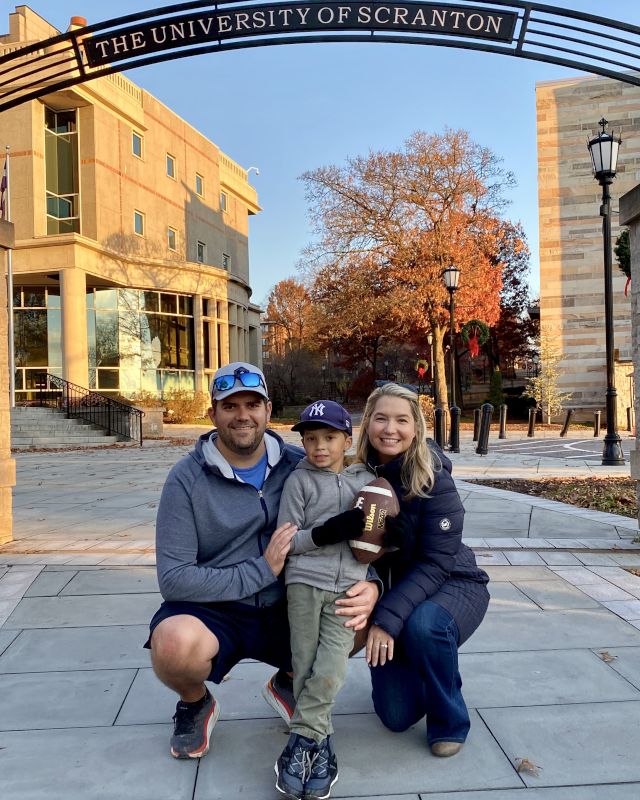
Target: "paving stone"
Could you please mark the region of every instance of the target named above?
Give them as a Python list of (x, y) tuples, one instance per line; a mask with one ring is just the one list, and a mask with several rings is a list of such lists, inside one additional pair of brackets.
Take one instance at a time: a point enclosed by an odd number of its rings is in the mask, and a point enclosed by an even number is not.
[(71, 595), (94, 595), (150, 593), (159, 591), (155, 569), (142, 567), (119, 570), (100, 569), (93, 571), (84, 571), (77, 574), (61, 593), (62, 596)]
[[(34, 731), (0, 733), (2, 768), (0, 772), (0, 796), (9, 800), (49, 800), (57, 797), (66, 800), (121, 800), (125, 797), (137, 800), (191, 800), (198, 766), (197, 760), (176, 761), (169, 756), (168, 743), (173, 725), (146, 725), (148, 726), (83, 728), (80, 753), (78, 733), (72, 729), (58, 730), (54, 735), (49, 731)], [(241, 757), (246, 762), (248, 752), (243, 750)]]
[[(148, 667), (150, 663), (149, 651), (142, 647), (148, 635), (148, 624), (124, 626), (59, 628), (24, 630), (0, 656), (0, 673), (55, 671), (82, 669), (108, 669)], [(13, 632), (2, 630), (0, 634), (9, 634)]]
[(614, 563), (620, 566), (627, 567), (633, 567), (640, 568), (640, 554), (634, 553), (611, 553), (609, 556)]
[(562, 512), (532, 505), (531, 518), (529, 529), (530, 535), (554, 539), (575, 538), (579, 531), (579, 539), (595, 538), (599, 539), (612, 538), (618, 539), (617, 531), (614, 525), (594, 521), (571, 512)]
[(560, 611), (541, 611), (509, 612), (487, 615), (477, 631), (461, 648), (461, 652), (489, 652), (566, 649), (589, 649), (598, 648), (607, 649), (618, 646), (640, 646), (640, 631), (600, 607), (593, 609), (575, 609)]
[(598, 584), (591, 584), (583, 586), (577, 586), (580, 590), (590, 597), (598, 601), (607, 601), (630, 600), (634, 599), (633, 596), (621, 589), (609, 583), (604, 585)]
[(545, 539), (541, 538), (531, 538), (527, 537), (525, 538), (516, 537), (516, 541), (523, 547), (536, 550), (539, 549), (545, 549), (553, 546)]
[(621, 568), (617, 567), (603, 567), (593, 566), (590, 570), (603, 579), (627, 592), (637, 598), (640, 598), (640, 577)]
[(584, 542), (576, 539), (564, 538), (551, 538), (547, 540), (548, 545), (555, 548), (559, 548), (564, 550), (571, 549), (581, 549), (586, 546)]
[(34, 674), (7, 674), (0, 676), (0, 730), (34, 730), (46, 728), (78, 728), (112, 724), (135, 676), (135, 670), (94, 670), (38, 673)]
[[(386, 730), (374, 715), (345, 715), (336, 717), (334, 740), (340, 766), (340, 778), (333, 795), (344, 797), (375, 797), (398, 794), (412, 796), (419, 792), (517, 787), (523, 784), (473, 710), (469, 740), (456, 759), (455, 770), (447, 760), (434, 758), (427, 749), (424, 722), (419, 723), (405, 733), (399, 734)], [(228, 721), (217, 724), (213, 751), (200, 764), (194, 800), (227, 800), (229, 795), (225, 787), (233, 786), (235, 795), (247, 800), (264, 800), (275, 795), (273, 787), (273, 765), (286, 742), (286, 734), (278, 721), (257, 720), (249, 730), (242, 722)], [(247, 753), (251, 755), (252, 769), (247, 769)], [(376, 765), (375, 771), (370, 769), (371, 763)]]
[(487, 542), (485, 538), (469, 537), (463, 534), (463, 540), (466, 545), (471, 548), (482, 548), (487, 546)]
[(546, 564), (550, 566), (571, 566), (573, 565), (580, 566), (581, 562), (572, 553), (557, 551), (550, 552), (543, 552), (539, 554)]
[(601, 584), (602, 578), (595, 572), (590, 569), (583, 566), (569, 567), (554, 567), (551, 568), (555, 574), (573, 584), (582, 586), (590, 584)]
[[(640, 689), (640, 647), (624, 647), (622, 648), (612, 648), (606, 651), (615, 659), (607, 662), (607, 666), (621, 675), (625, 678), (638, 689)], [(593, 651), (598, 655), (599, 650)], [(640, 626), (640, 621), (637, 622)]]
[(640, 782), (640, 760), (630, 756), (640, 748), (640, 701), (619, 703), (605, 703), (527, 707), (481, 710), (481, 715), (504, 751), (514, 764), (516, 759), (525, 757), (542, 768), (536, 777), (521, 771), (520, 776), (528, 787), (570, 785), (574, 787), (575, 797), (581, 797), (579, 786), (600, 782)]
[(611, 784), (591, 786), (580, 786), (578, 795), (576, 787), (558, 787), (521, 790), (522, 789), (472, 792), (439, 793), (423, 795), (420, 800), (605, 800), (636, 800), (640, 795), (640, 782), (630, 784)]
[(23, 598), (5, 623), (6, 628), (51, 628), (138, 624), (147, 624), (161, 603), (161, 596), (157, 594), (137, 594), (139, 595), (73, 596), (49, 598)]
[(582, 553), (578, 552), (576, 555), (577, 559), (583, 564), (587, 566), (615, 566), (616, 562), (608, 555), (597, 553)]
[(491, 581), (504, 581), (509, 582), (519, 580), (554, 580), (556, 577), (553, 571), (546, 566), (512, 566), (488, 565), (483, 567), (489, 576)]
[(603, 601), (602, 604), (617, 615), (626, 620), (636, 620), (640, 619), (640, 600), (634, 600), (622, 601)]
[(489, 552), (483, 552), (476, 553), (476, 560), (478, 565), (482, 567), (489, 565), (498, 565), (509, 566), (509, 563), (505, 555), (501, 551)]
[(511, 583), (497, 582), (489, 582), (488, 587), (491, 598), (488, 611), (493, 613), (500, 612), (511, 612), (523, 610), (535, 610), (539, 608), (534, 602)]
[(0, 600), (16, 600), (21, 598), (40, 572), (40, 567), (33, 566), (28, 569), (23, 570), (9, 569), (0, 580)]
[(522, 551), (514, 551), (506, 552), (505, 554), (509, 562), (513, 565), (539, 565), (546, 566), (545, 563), (539, 555), (535, 552), (527, 550)]
[(25, 593), (24, 597), (47, 597), (56, 596), (76, 574), (76, 570), (66, 570), (58, 572), (41, 572), (30, 586)]
[(556, 581), (518, 581), (513, 584), (544, 610), (557, 610), (574, 608), (597, 608), (597, 603), (588, 597), (582, 592), (561, 579)]
[(0, 656), (4, 652), (20, 633), (19, 631), (0, 630)]
[[(553, 650), (541, 652), (521, 652), (480, 654), (466, 653), (459, 656), (464, 696), (469, 707), (481, 709), (494, 707), (529, 706), (626, 700), (640, 700), (640, 693), (621, 677), (611, 681), (611, 669), (589, 650)], [(620, 653), (634, 648), (620, 648)], [(637, 664), (640, 669), (640, 657)]]

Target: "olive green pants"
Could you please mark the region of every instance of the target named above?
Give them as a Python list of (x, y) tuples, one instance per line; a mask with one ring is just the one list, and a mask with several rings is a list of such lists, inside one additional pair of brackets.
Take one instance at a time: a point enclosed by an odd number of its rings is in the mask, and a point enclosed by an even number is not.
[(332, 733), (331, 712), (337, 694), (345, 680), (349, 655), (353, 647), (354, 637), (353, 629), (343, 626), (347, 618), (335, 614), (336, 608), (335, 601), (346, 594), (318, 589), (304, 584), (294, 583), (287, 586), (288, 613), (290, 626), (293, 674), (293, 684), (296, 706), (290, 725), (290, 731), (311, 738), (318, 743)]

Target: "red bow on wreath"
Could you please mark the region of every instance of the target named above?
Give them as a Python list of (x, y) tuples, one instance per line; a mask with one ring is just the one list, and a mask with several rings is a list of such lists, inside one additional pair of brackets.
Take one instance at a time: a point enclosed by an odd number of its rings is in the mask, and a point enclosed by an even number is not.
[(472, 358), (478, 357), (480, 350), (479, 342), (478, 340), (478, 336), (474, 334), (474, 335), (470, 336), (468, 342), (468, 346), (469, 352)]

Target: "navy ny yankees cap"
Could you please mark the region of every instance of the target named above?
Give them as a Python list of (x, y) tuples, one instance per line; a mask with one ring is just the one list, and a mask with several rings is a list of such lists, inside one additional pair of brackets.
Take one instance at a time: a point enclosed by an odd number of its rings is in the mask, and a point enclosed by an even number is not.
[(300, 416), (300, 421), (293, 426), (291, 430), (303, 432), (306, 428), (324, 426), (330, 427), (345, 432), (350, 436), (352, 433), (352, 424), (350, 414), (339, 404), (330, 400), (318, 400), (305, 408)]

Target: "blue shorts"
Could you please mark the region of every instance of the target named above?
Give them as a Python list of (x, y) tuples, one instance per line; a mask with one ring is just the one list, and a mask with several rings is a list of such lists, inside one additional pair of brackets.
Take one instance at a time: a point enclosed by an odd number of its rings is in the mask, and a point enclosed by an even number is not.
[(219, 640), (219, 653), (212, 661), (212, 668), (208, 680), (218, 684), (238, 662), (244, 659), (254, 659), (291, 672), (290, 638), (286, 604), (284, 599), (271, 606), (265, 607), (256, 607), (237, 602), (203, 603), (176, 601), (164, 601), (150, 622), (150, 636), (144, 647), (151, 649), (150, 639), (155, 627), (162, 621), (172, 616), (185, 614), (198, 618)]

